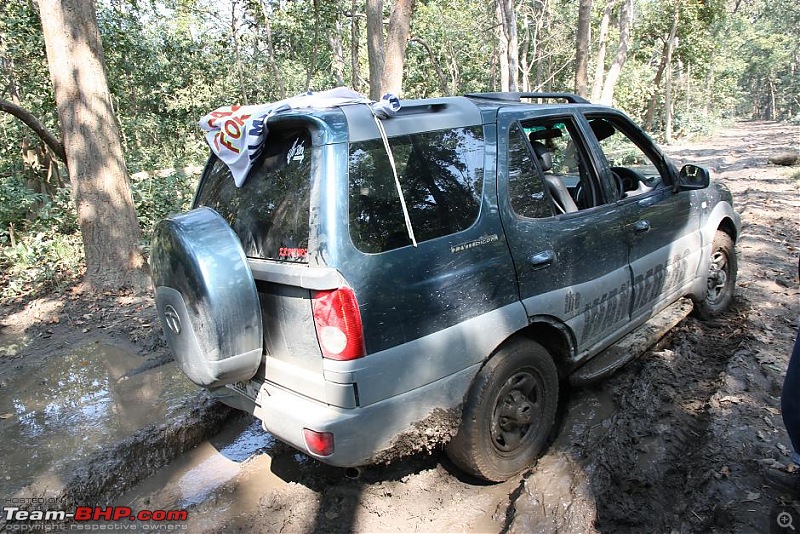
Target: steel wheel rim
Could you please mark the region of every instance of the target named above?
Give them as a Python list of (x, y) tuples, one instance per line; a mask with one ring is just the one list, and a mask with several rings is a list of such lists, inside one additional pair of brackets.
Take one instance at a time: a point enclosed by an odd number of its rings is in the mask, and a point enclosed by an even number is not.
[(723, 250), (718, 250), (712, 254), (707, 281), (707, 302), (714, 304), (718, 302), (722, 296), (726, 288), (729, 277), (729, 263), (727, 255)]
[(511, 455), (520, 449), (528, 446), (535, 435), (534, 429), (541, 418), (544, 407), (544, 386), (543, 381), (539, 375), (530, 370), (524, 370), (513, 374), (503, 385), (496, 396), (497, 400), (492, 414), (491, 437), (494, 448), (502, 454)]

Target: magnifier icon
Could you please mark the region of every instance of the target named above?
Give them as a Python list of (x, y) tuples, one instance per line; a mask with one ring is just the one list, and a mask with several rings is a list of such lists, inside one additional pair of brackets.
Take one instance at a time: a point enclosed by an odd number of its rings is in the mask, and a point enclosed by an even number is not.
[(789, 528), (793, 531), (797, 531), (793, 525), (793, 518), (791, 514), (785, 511), (782, 512), (777, 515), (777, 522), (780, 528)]

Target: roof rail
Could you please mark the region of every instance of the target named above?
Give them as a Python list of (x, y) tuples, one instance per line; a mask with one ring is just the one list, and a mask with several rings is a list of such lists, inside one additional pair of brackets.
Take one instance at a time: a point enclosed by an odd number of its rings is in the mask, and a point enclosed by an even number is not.
[(589, 104), (590, 102), (584, 98), (576, 94), (563, 92), (543, 92), (539, 93), (535, 92), (488, 92), (484, 93), (471, 93), (465, 94), (466, 97), (478, 99), (495, 100), (513, 102), (520, 102), (524, 99), (563, 99), (570, 103), (577, 104)]

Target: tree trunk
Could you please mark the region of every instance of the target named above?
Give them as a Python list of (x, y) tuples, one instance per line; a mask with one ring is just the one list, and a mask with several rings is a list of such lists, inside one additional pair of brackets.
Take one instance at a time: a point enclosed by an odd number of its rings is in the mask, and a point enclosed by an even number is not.
[(50, 73), (53, 82), (59, 118), (63, 133), (63, 142), (85, 251), (86, 271), (85, 288), (115, 290), (126, 286), (142, 291), (145, 287), (144, 262), (137, 246), (141, 236), (129, 186), (117, 123), (113, 114), (104, 67), (104, 57), (98, 29), (94, 0), (38, 0)]
[(307, 62), (305, 91), (310, 91), (311, 89), (313, 75), (317, 67), (319, 43), (319, 30), (320, 26), (319, 5), (318, 0), (314, 0), (313, 4), (314, 18), (313, 35), (311, 43), (312, 48), (311, 52), (311, 56)]
[(606, 0), (602, 18), (600, 23), (598, 39), (598, 50), (595, 65), (594, 78), (592, 87), (591, 102), (598, 102), (601, 96), (605, 73), (605, 59), (607, 47), (608, 32), (613, 4), (611, 0)]
[(358, 17), (358, 0), (352, 0), (351, 9), (351, 47), (350, 51), (351, 59), (351, 85), (354, 90), (360, 91), (361, 81), (360, 76), (359, 47), (360, 35)]
[(447, 95), (448, 91), (448, 81), (430, 45), (423, 39), (415, 36), (410, 39), (409, 43), (413, 42), (421, 45), (426, 51), (429, 57), (429, 59), (436, 72), (440, 88), (442, 95)]
[[(238, 19), (236, 12), (237, 4), (236, 0), (230, 3), (230, 37), (233, 44), (234, 58), (236, 68), (237, 80), (239, 85), (240, 97), (240, 104), (244, 105), (248, 104), (244, 80), (244, 70), (241, 58), (237, 27)], [(65, 4), (74, 0), (62, 0)], [(42, 5), (44, 0), (39, 0)], [(93, 3), (95, 0), (88, 0)]]
[(517, 91), (519, 84), (519, 45), (516, 18), (513, 0), (497, 0), (499, 5), (503, 31), (506, 37), (507, 43), (508, 68), (509, 78), (509, 91)]
[(668, 53), (665, 70), (665, 84), (664, 107), (664, 130), (665, 142), (669, 145), (672, 141), (672, 120), (673, 116), (672, 107), (673, 107), (672, 100), (672, 48), (670, 45)]
[(331, 50), (332, 62), (332, 72), (337, 86), (342, 86), (345, 84), (344, 79), (344, 53), (341, 41), (341, 23), (337, 14), (337, 19), (335, 22), (335, 30), (329, 34), (328, 39)]
[(381, 83), (381, 94), (390, 93), (400, 96), (402, 92), (402, 85), (405, 53), (409, 39), (411, 21), (414, 5), (414, 0), (396, 0), (389, 22)]
[(591, 20), (592, 0), (579, 0), (578, 23), (576, 41), (575, 91), (579, 96), (588, 97), (588, 78), (587, 69), (588, 65), (589, 45), (591, 38)]
[(629, 45), (633, 15), (633, 0), (624, 0), (620, 12), (619, 25), (620, 33), (619, 42), (615, 58), (609, 70), (605, 80), (601, 96), (600, 103), (607, 105), (612, 105), (614, 92), (617, 83), (622, 69), (627, 58), (627, 53)]
[(381, 84), (384, 65), (384, 46), (383, 23), (383, 0), (366, 0), (367, 38), (368, 59), (369, 67), (369, 97), (374, 100), (378, 100), (382, 96), (381, 89)]
[(666, 76), (665, 85), (665, 140), (668, 144), (672, 142), (672, 124), (673, 114), (672, 91), (672, 60), (676, 42), (676, 34), (679, 16), (677, 9), (676, 10), (674, 22), (675, 33), (671, 32), (668, 42), (668, 46), (665, 71)]
[(673, 23), (667, 40), (665, 43), (661, 61), (653, 83), (654, 92), (651, 98), (646, 115), (644, 129), (652, 133), (656, 105), (658, 101), (659, 89), (664, 71), (669, 66), (674, 48), (674, 44), (678, 27), (679, 19), (679, 10), (676, 8), (673, 19)]
[(500, 90), (506, 92), (510, 90), (509, 61), (508, 63), (508, 40), (505, 32), (501, 5), (498, 1), (496, 5), (497, 31), (497, 53), (499, 62), (500, 82)]
[(261, 0), (261, 7), (264, 19), (264, 25), (269, 65), (276, 83), (280, 99), (286, 98), (286, 91), (280, 70), (277, 63), (272, 36), (271, 25), (271, 14), (268, 0)]
[(396, 0), (390, 16), (385, 43), (383, 29), (383, 0), (366, 0), (368, 54), (370, 77), (370, 99), (379, 100), (384, 93), (392, 93), (400, 97), (402, 90), (403, 72), (406, 48), (409, 40), (411, 19), (415, 0)]

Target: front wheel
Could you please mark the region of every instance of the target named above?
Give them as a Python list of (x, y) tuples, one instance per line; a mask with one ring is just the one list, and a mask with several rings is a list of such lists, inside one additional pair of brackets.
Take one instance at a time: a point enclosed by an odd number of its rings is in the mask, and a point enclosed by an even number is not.
[(555, 364), (546, 349), (533, 341), (519, 339), (513, 341), (499, 351), (477, 375), (466, 400), (462, 422), (456, 435), (446, 448), (449, 458), (463, 471), (487, 481), (500, 482), (522, 471), (538, 457), (554, 425), (559, 395), (559, 378)]
[(707, 278), (707, 285), (705, 298), (695, 302), (694, 311), (697, 316), (702, 319), (709, 319), (718, 315), (725, 311), (732, 301), (737, 273), (737, 259), (732, 238), (725, 232), (717, 230), (713, 243)]

